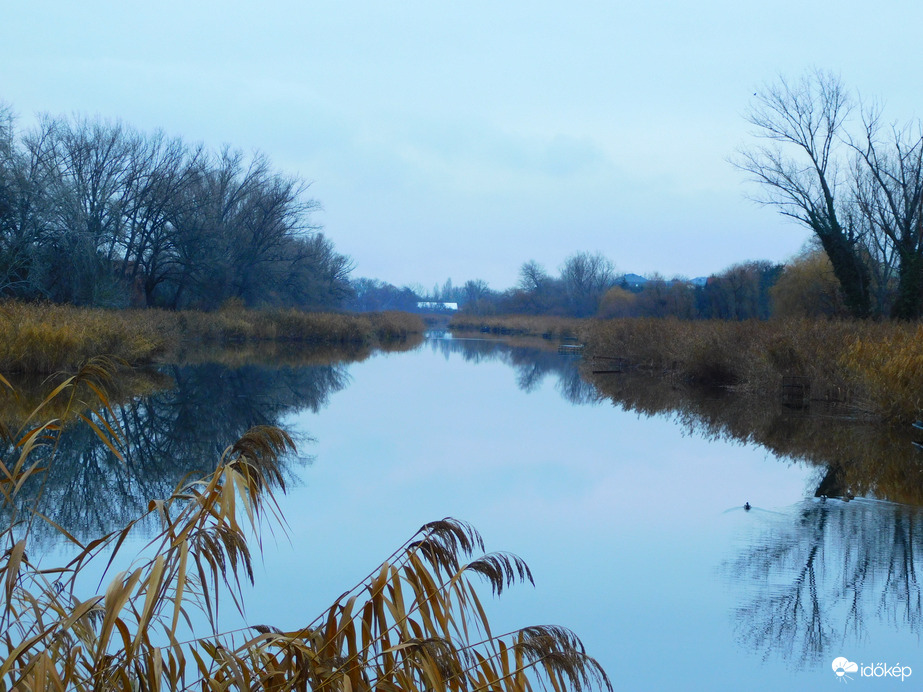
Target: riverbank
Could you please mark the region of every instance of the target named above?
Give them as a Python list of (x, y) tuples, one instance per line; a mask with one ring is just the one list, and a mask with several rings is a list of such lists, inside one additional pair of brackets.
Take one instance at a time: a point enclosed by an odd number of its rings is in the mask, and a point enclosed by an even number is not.
[(372, 346), (402, 340), (424, 331), (424, 324), (418, 316), (399, 312), (351, 314), (337, 313), (310, 313), (292, 309), (249, 310), (234, 306), (214, 312), (147, 310), (107, 310), (48, 304), (27, 304), (9, 301), (0, 304), (0, 332), (5, 336), (0, 343), (0, 373), (48, 373), (76, 369), (93, 357), (106, 356), (131, 366), (169, 361), (178, 354), (216, 346), (240, 346), (271, 342), (296, 346)]
[(581, 338), (592, 321), (587, 319), (545, 316), (515, 315), (492, 317), (469, 315), (456, 315), (449, 321), (448, 328), (453, 331), (476, 332), (508, 336), (531, 336), (549, 339), (558, 339)]
[[(646, 372), (705, 387), (723, 387), (760, 396), (782, 396), (838, 403), (858, 414), (894, 422), (908, 422), (919, 418), (923, 407), (923, 327), (915, 323), (816, 320), (726, 321), (683, 321), (674, 319), (628, 318), (609, 320), (568, 320), (567, 331), (585, 344), (584, 355), (591, 369)], [(560, 318), (514, 317), (463, 321), (456, 318), (450, 326), (454, 329), (485, 329), (509, 334), (528, 325), (532, 333), (556, 338), (563, 335)]]

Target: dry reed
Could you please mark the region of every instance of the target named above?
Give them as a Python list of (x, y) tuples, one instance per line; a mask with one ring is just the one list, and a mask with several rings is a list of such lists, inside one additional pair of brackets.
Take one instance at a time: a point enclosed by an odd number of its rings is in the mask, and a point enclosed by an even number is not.
[(856, 410), (884, 420), (907, 421), (919, 417), (923, 387), (923, 333), (915, 325), (861, 321), (789, 320), (735, 322), (715, 321), (683, 321), (672, 319), (624, 319), (592, 322), (587, 331), (587, 351), (592, 358), (622, 357), (636, 369), (669, 374), (684, 380), (708, 386), (730, 386), (743, 391), (777, 397), (785, 377), (799, 377), (810, 384), (810, 397), (850, 402)]
[(516, 315), (497, 317), (490, 317), (462, 314), (453, 317), (447, 326), (453, 331), (472, 331), (503, 335), (524, 336), (539, 336), (550, 339), (580, 338), (590, 321), (585, 319), (545, 316)]
[(798, 378), (810, 385), (810, 397), (850, 403), (854, 410), (882, 420), (904, 422), (919, 419), (923, 414), (923, 328), (914, 323), (802, 319), (736, 322), (716, 320), (693, 321), (671, 318), (573, 319), (527, 316), (480, 317), (463, 315), (455, 317), (449, 325), (455, 331), (481, 330), (495, 334), (544, 336), (548, 338), (574, 337), (585, 342), (587, 358), (604, 363), (619, 358), (620, 366), (656, 374), (669, 374), (675, 379), (709, 387), (720, 386), (766, 396), (778, 397), (784, 378)]
[(90, 358), (104, 355), (131, 365), (148, 363), (158, 359), (173, 359), (178, 352), (188, 352), (203, 345), (235, 345), (268, 342), (315, 346), (374, 346), (405, 340), (424, 331), (423, 321), (417, 316), (398, 312), (358, 314), (308, 313), (293, 309), (248, 310), (232, 305), (216, 312), (145, 310), (106, 310), (47, 304), (26, 304), (9, 301), (0, 304), (0, 327), (5, 335), (0, 347), (0, 371), (46, 373), (76, 370)]

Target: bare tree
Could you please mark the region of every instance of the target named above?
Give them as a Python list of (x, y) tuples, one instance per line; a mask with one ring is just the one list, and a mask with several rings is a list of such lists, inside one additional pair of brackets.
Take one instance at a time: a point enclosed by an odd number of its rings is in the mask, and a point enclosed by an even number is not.
[(545, 270), (543, 266), (534, 260), (531, 260), (521, 265), (519, 274), (520, 278), (518, 286), (523, 290), (530, 292), (541, 292), (547, 285), (552, 280)]
[(853, 202), (848, 190), (843, 190), (847, 168), (841, 153), (844, 124), (851, 110), (851, 98), (836, 76), (815, 70), (794, 84), (782, 79), (758, 92), (755, 105), (746, 118), (757, 128), (756, 134), (770, 143), (744, 150), (734, 164), (751, 175), (763, 187), (764, 195), (757, 201), (774, 206), (783, 214), (803, 224), (816, 234), (828, 256), (843, 290), (846, 304), (854, 316), (870, 315), (870, 280), (868, 266), (864, 263), (859, 230), (844, 221), (851, 216), (843, 210)]
[(227, 147), (215, 155), (158, 133), (148, 136), (120, 123), (95, 119), (42, 117), (35, 129), (18, 138), (10, 109), (0, 103), (0, 294), (87, 304), (125, 305), (130, 302), (169, 307), (215, 308), (228, 298), (240, 298), (250, 305), (277, 304), (335, 308), (352, 292), (347, 278), (353, 262), (338, 253), (310, 219), (319, 204), (306, 195), (308, 185), (299, 178), (275, 173), (266, 157), (258, 153), (249, 158)]
[(12, 121), (8, 121), (8, 129), (2, 162), (7, 211), (0, 220), (0, 290), (3, 294), (31, 298), (48, 298), (49, 277), (52, 273), (42, 256), (44, 249), (53, 242), (55, 235), (52, 223), (52, 194), (56, 172), (52, 164), (55, 123), (44, 117), (36, 130), (17, 140)]
[(124, 300), (112, 283), (112, 252), (119, 234), (132, 170), (130, 165), (133, 133), (120, 124), (97, 120), (74, 119), (57, 121), (50, 143), (53, 187), (51, 196), (55, 237), (54, 252), (48, 259), (55, 268), (52, 294), (56, 299), (85, 304)]
[(854, 176), (857, 213), (866, 224), (870, 248), (878, 251), (886, 267), (891, 267), (892, 254), (897, 258), (898, 288), (891, 316), (903, 319), (918, 319), (923, 313), (923, 126), (919, 122), (902, 127), (892, 126), (886, 142), (882, 137), (879, 111), (869, 111), (863, 119), (864, 131), (862, 138), (851, 143), (857, 154)]
[(155, 305), (155, 291), (169, 276), (175, 229), (172, 224), (184, 199), (183, 190), (194, 183), (194, 179), (198, 172), (197, 163), (203, 155), (202, 148), (190, 149), (179, 139), (169, 139), (160, 131), (149, 137), (136, 137), (132, 149), (130, 183), (127, 191), (121, 232), (115, 240), (117, 245), (109, 251), (113, 254), (121, 253), (118, 273), (139, 296), (147, 306)]
[(595, 313), (601, 297), (614, 283), (614, 264), (600, 253), (580, 252), (567, 258), (561, 268), (561, 279), (570, 311), (577, 316), (587, 316)]

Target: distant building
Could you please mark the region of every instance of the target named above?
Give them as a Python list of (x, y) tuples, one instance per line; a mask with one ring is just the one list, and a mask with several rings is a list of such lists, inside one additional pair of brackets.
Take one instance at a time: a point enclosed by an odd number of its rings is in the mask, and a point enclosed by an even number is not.
[(432, 301), (428, 302), (424, 301), (425, 302), (417, 302), (417, 309), (421, 311), (446, 312), (453, 312), (458, 311), (458, 302), (436, 302)]
[[(622, 276), (617, 284), (624, 288), (635, 291), (643, 289), (652, 280), (643, 276), (633, 273), (629, 273)], [(670, 279), (657, 279), (670, 285), (678, 283), (696, 287), (704, 287), (707, 281), (707, 277), (698, 277), (691, 279), (676, 278)]]
[(635, 289), (641, 288), (649, 281), (644, 277), (633, 273), (629, 273), (622, 276), (622, 281), (628, 289)]

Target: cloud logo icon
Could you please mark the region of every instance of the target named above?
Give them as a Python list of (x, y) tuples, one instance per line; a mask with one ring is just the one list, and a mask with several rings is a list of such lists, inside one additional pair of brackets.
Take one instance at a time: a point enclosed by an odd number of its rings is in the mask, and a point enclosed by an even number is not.
[(858, 672), (859, 667), (855, 662), (851, 662), (844, 657), (838, 657), (832, 661), (832, 668), (834, 672), (838, 677), (842, 678), (848, 673), (853, 673)]

